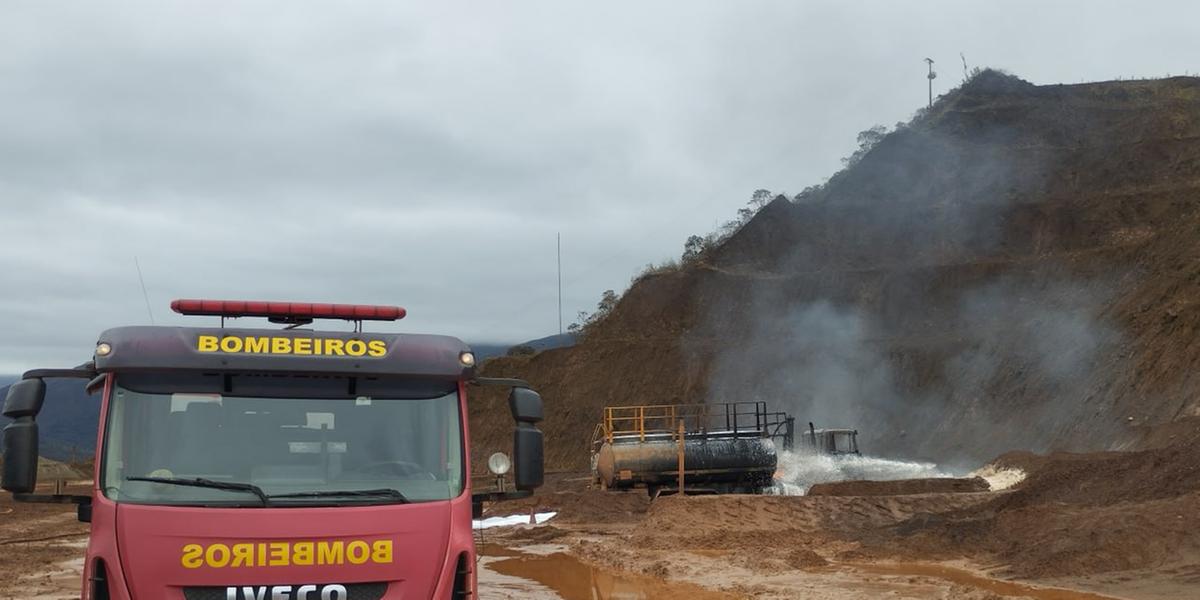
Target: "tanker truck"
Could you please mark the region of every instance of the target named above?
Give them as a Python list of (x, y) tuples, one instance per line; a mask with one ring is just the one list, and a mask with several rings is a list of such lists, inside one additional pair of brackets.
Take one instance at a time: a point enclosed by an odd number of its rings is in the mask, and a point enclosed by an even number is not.
[[(2, 412), (13, 421), (4, 428), (2, 485), (17, 501), (75, 503), (79, 520), (90, 523), (81, 594), (82, 599), (377, 600), (408, 598), (477, 598), (476, 554), (471, 521), (484, 502), (527, 496), (543, 482), (542, 400), (523, 381), (476, 377), (474, 353), (461, 340), (446, 336), (363, 332), (363, 321), (398, 321), (406, 312), (395, 306), (194, 300), (177, 300), (170, 305), (177, 313), (219, 319), (219, 327), (129, 326), (100, 333), (92, 360), (74, 369), (34, 369), (10, 387)], [(82, 377), (89, 392), (98, 393), (100, 419), (93, 482), (89, 495), (37, 494), (38, 416), (45, 398), (45, 378)], [(513, 492), (472, 493), (467, 410), (471, 385), (507, 386), (513, 422)], [(261, 316), (286, 328), (228, 328), (227, 319)], [(338, 319), (353, 322), (353, 332), (302, 329), (317, 319)]]
[(777, 466), (777, 451), (792, 449), (794, 437), (794, 418), (782, 412), (768, 412), (765, 402), (749, 402), (621, 406), (605, 407), (602, 421), (594, 429), (591, 460), (594, 476), (602, 489), (627, 489), (644, 486), (652, 498), (664, 493), (760, 493), (772, 485)]

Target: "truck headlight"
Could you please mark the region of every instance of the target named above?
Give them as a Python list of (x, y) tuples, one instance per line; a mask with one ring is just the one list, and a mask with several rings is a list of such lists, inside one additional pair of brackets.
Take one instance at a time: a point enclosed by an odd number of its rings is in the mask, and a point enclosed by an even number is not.
[(508, 456), (502, 452), (496, 452), (489, 457), (488, 462), (488, 469), (495, 475), (500, 476), (505, 474), (511, 469), (511, 462)]

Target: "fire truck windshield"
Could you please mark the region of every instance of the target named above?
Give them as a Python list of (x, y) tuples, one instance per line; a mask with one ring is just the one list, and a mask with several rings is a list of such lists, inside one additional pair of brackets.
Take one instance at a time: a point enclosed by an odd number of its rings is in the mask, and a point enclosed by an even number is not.
[[(120, 381), (112, 389), (108, 410), (102, 472), (104, 495), (118, 502), (179, 505), (235, 506), (263, 506), (254, 487), (272, 498), (271, 506), (297, 506), (435, 501), (457, 497), (463, 489), (463, 459), (458, 389), (441, 389), (432, 397), (382, 397), (367, 395), (321, 398), (146, 391), (123, 388)], [(203, 481), (217, 485), (175, 485), (165, 479)]]

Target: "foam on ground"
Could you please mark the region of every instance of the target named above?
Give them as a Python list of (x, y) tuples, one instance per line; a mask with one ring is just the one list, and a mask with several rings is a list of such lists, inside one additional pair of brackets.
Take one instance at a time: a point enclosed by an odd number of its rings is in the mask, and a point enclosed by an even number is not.
[[(530, 518), (528, 514), (514, 515), (502, 517), (491, 517), (480, 520), (473, 520), (473, 527), (476, 529), (486, 529), (496, 527), (501, 527), (525, 524), (530, 524)], [(540, 524), (556, 516), (558, 512), (545, 512), (543, 513), (536, 513), (534, 517), (536, 524)]]
[(999, 468), (993, 465), (988, 465), (971, 473), (970, 476), (974, 476), (979, 477), (987, 481), (992, 491), (996, 491), (1008, 489), (1018, 484), (1026, 478), (1026, 471), (1016, 468)]

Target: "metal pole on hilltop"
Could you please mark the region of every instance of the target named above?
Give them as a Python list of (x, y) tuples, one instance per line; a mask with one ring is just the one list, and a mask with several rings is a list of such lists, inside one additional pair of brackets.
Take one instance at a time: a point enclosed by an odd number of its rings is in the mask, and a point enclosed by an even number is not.
[(559, 335), (563, 335), (562, 316), (562, 290), (561, 267), (561, 234), (560, 231), (557, 235), (556, 249), (557, 255), (557, 277), (558, 299), (558, 331)]
[(933, 71), (932, 66), (935, 63), (932, 59), (928, 57), (924, 59), (928, 65), (928, 73), (927, 77), (928, 81), (928, 107), (932, 107), (932, 83), (937, 75), (935, 71)]

